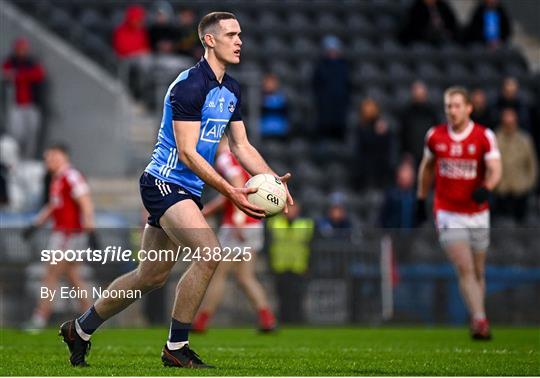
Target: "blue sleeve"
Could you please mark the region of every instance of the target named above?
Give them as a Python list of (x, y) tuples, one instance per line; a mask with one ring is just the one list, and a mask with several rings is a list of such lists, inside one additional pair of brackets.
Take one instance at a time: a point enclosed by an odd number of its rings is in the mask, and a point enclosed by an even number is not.
[(204, 88), (201, 84), (195, 80), (186, 79), (179, 82), (171, 89), (170, 96), (170, 101), (172, 109), (172, 118), (176, 121), (201, 121), (202, 115), (202, 110), (205, 100)]
[(241, 111), (241, 93), (240, 88), (238, 84), (236, 84), (234, 93), (237, 98), (237, 101), (235, 109), (233, 114), (231, 117), (230, 121), (232, 122), (236, 121), (240, 121), (242, 120)]

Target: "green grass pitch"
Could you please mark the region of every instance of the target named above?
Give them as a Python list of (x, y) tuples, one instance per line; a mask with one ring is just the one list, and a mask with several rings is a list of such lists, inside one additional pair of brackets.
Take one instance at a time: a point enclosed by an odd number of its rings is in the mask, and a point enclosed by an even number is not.
[(138, 329), (134, 330), (102, 329), (94, 336), (92, 350), (87, 360), (92, 365), (87, 368), (74, 368), (69, 365), (67, 349), (52, 329), (33, 336), (16, 330), (0, 330), (0, 375), (91, 376), (141, 376), (176, 375), (279, 376), (350, 375), (460, 375), (540, 375), (540, 328), (500, 328), (494, 327), (494, 339), (490, 342), (471, 341), (465, 328), (285, 328), (274, 334), (262, 335), (250, 329), (211, 329), (206, 335), (191, 335), (191, 345), (206, 362), (216, 365), (216, 370), (188, 370), (161, 367), (160, 352), (167, 333), (166, 329)]

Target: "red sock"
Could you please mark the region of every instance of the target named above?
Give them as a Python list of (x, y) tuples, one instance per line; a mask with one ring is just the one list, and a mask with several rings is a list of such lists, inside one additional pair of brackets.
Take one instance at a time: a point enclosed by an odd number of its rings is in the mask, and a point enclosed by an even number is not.
[(193, 323), (192, 327), (193, 331), (198, 332), (202, 332), (206, 330), (207, 324), (210, 318), (210, 314), (205, 311), (201, 311), (203, 312), (198, 313)]
[(276, 322), (275, 317), (271, 310), (268, 308), (263, 308), (258, 311), (259, 321), (261, 328), (266, 329), (271, 329), (275, 327), (276, 326)]

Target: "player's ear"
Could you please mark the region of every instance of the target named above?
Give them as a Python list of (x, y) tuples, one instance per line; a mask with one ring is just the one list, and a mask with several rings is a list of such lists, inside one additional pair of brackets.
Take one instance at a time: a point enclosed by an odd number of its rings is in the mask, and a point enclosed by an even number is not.
[(215, 47), (215, 39), (213, 35), (208, 33), (204, 36), (205, 45), (208, 47)]

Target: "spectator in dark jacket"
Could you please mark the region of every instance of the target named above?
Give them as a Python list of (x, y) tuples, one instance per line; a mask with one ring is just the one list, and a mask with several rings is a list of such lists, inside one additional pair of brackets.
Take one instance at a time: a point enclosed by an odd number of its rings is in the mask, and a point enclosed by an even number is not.
[(152, 22), (148, 29), (149, 34), (150, 44), (153, 52), (168, 54), (174, 53), (175, 47), (179, 39), (179, 30), (172, 22), (172, 16), (174, 15), (174, 11), (169, 3), (162, 1), (154, 3), (156, 4)]
[(261, 136), (266, 139), (274, 139), (285, 140), (289, 133), (288, 108), (286, 94), (280, 88), (280, 83), (278, 78), (274, 73), (269, 73), (264, 76), (262, 83), (262, 96), (261, 113), (260, 128)]
[(391, 174), (392, 140), (392, 135), (387, 122), (381, 115), (378, 103), (371, 98), (366, 98), (361, 102), (359, 112), (359, 123), (357, 129), (357, 146), (356, 151), (357, 160), (353, 172), (356, 172), (357, 176), (356, 184), (360, 187), (377, 188), (381, 188), (388, 184)]
[(349, 67), (342, 55), (342, 45), (340, 40), (334, 36), (326, 36), (322, 42), (324, 55), (317, 65), (314, 72), (313, 79), (313, 84), (316, 108), (318, 115), (318, 129), (317, 137), (329, 138), (340, 141), (344, 139), (346, 128), (346, 122), (349, 106), (350, 90)]
[(197, 60), (201, 58), (204, 52), (198, 36), (196, 14), (192, 9), (186, 8), (179, 11), (178, 16), (180, 35), (180, 39), (177, 48), (177, 52), (180, 54), (192, 57)]
[(404, 159), (402, 163), (398, 166), (396, 173), (396, 184), (385, 192), (384, 200), (380, 215), (380, 223), (383, 228), (392, 229), (410, 229), (415, 227), (416, 203), (415, 178), (415, 171), (413, 163), (411, 159)]
[(416, 41), (425, 42), (436, 44), (451, 40), (456, 40), (458, 37), (458, 27), (456, 18), (450, 6), (443, 0), (416, 0), (409, 10), (401, 36), (403, 42), (407, 43)]
[(336, 238), (342, 240), (351, 240), (352, 234), (352, 223), (346, 209), (346, 201), (345, 194), (338, 191), (336, 191), (330, 194), (330, 203), (326, 215), (318, 220), (316, 224), (317, 233), (324, 238)]
[(500, 117), (503, 109), (510, 108), (515, 110), (518, 116), (518, 120), (520, 127), (528, 132), (531, 132), (530, 115), (528, 106), (520, 93), (519, 82), (514, 77), (508, 77), (503, 82), (500, 93), (495, 103), (496, 122), (498, 123), (502, 122)]
[(494, 121), (491, 108), (488, 105), (486, 93), (483, 89), (478, 88), (473, 90), (471, 94), (471, 102), (473, 106), (473, 111), (471, 114), (471, 119), (475, 122), (491, 129), (495, 128), (495, 121)]
[(478, 4), (467, 28), (466, 37), (466, 42), (481, 42), (491, 47), (497, 47), (507, 42), (511, 35), (512, 29), (511, 21), (504, 7), (500, 4), (499, 0), (484, 0)]
[(435, 125), (438, 121), (438, 115), (436, 110), (433, 105), (428, 102), (428, 91), (426, 85), (420, 81), (415, 81), (411, 87), (411, 101), (403, 110), (401, 116), (401, 120), (400, 139), (402, 154), (407, 153), (411, 154), (414, 158), (415, 164), (419, 164), (423, 154), (424, 138), (429, 128)]
[(45, 69), (30, 53), (30, 45), (28, 40), (24, 38), (19, 38), (14, 43), (12, 52), (3, 63), (2, 68), (2, 76), (4, 81), (13, 86), (14, 100), (8, 109), (7, 126), (8, 133), (17, 141), (23, 158), (28, 159), (36, 158), (38, 147), (40, 132), (42, 125), (42, 109), (40, 101), (40, 91), (45, 80)]

